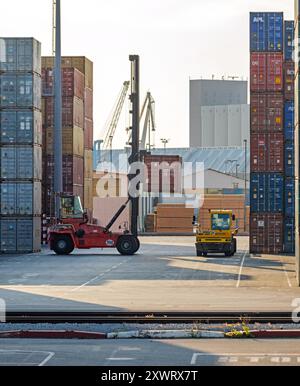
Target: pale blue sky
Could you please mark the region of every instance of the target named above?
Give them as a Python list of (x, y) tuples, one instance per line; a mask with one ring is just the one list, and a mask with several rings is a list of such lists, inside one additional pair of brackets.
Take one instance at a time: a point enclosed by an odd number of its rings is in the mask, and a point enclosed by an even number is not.
[[(156, 101), (157, 146), (161, 137), (171, 138), (170, 147), (188, 146), (189, 126), (189, 78), (229, 75), (248, 77), (249, 57), (249, 11), (284, 11), (286, 19), (293, 18), (294, 0), (127, 0), (62, 0), (63, 30), (63, 55), (86, 55), (94, 61), (95, 79), (95, 137), (99, 138), (104, 125), (124, 80), (129, 79), (128, 54), (137, 54), (141, 55), (142, 93), (150, 89)], [(34, 36), (43, 43), (43, 55), (51, 54), (52, 0), (9, 0), (1, 3), (0, 36)], [(124, 130), (126, 118), (124, 113), (121, 120), (114, 146), (122, 147), (125, 140)]]

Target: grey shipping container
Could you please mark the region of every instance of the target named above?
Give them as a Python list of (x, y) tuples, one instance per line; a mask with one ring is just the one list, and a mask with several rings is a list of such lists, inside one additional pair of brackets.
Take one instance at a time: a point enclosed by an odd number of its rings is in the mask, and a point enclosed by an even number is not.
[(42, 181), (42, 148), (39, 146), (35, 146), (33, 147), (4, 147), (0, 148), (0, 175), (2, 180), (37, 180)]
[(41, 43), (36, 40), (32, 38), (0, 38), (0, 71), (5, 72), (34, 72), (41, 75)]
[(3, 108), (32, 108), (41, 109), (41, 79), (40, 75), (32, 74), (5, 74), (0, 76), (0, 93), (1, 97), (0, 102), (0, 106), (3, 110)]
[(41, 216), (41, 182), (27, 183), (11, 183), (7, 182), (0, 185), (1, 203), (1, 211), (0, 215), (5, 216)]
[(35, 144), (42, 145), (42, 113), (39, 111), (28, 111), (0, 111), (0, 142), (3, 144)]
[(32, 218), (28, 218), (8, 219), (0, 218), (0, 249), (1, 253), (27, 253), (40, 251), (41, 247), (41, 217), (36, 217)]

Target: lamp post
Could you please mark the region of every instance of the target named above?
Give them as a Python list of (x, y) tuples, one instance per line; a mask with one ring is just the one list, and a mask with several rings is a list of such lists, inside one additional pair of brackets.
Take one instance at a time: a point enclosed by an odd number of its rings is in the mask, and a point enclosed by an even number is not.
[(162, 138), (161, 141), (164, 146), (164, 150), (166, 154), (167, 145), (169, 144), (170, 140), (171, 139), (168, 139)]

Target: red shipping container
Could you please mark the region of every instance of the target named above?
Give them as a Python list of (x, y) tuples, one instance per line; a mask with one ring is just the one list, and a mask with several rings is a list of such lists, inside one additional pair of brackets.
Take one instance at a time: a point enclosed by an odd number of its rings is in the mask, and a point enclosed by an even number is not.
[(267, 58), (265, 53), (252, 53), (250, 58), (251, 62), (250, 67), (250, 87), (252, 92), (265, 91), (267, 87), (266, 67), (267, 65)]
[(277, 133), (268, 133), (264, 134), (251, 134), (251, 172), (284, 172), (284, 138), (283, 134)]
[[(62, 126), (66, 128), (71, 127), (77, 126), (83, 129), (84, 127), (84, 105), (82, 100), (76, 97), (62, 97)], [(54, 97), (49, 97), (45, 99), (45, 127), (54, 127)]]
[(295, 65), (293, 61), (286, 61), (284, 64), (284, 95), (286, 100), (290, 101), (294, 100), (294, 90), (295, 70)]
[(250, 253), (259, 254), (278, 254), (282, 253), (283, 249), (283, 216), (279, 214), (267, 213), (269, 214), (251, 214), (250, 227)]
[(283, 89), (283, 54), (281, 53), (268, 53), (267, 56), (267, 91), (282, 91)]
[(283, 53), (260, 53), (256, 52), (251, 54), (250, 77), (250, 86), (251, 92), (278, 92), (283, 90)]
[[(84, 92), (85, 78), (83, 74), (78, 70), (74, 68), (62, 68), (62, 93), (63, 97), (73, 97), (75, 96), (83, 100), (84, 98)], [(42, 68), (42, 95), (47, 96), (53, 96), (54, 92), (54, 72), (52, 68)]]
[(282, 132), (283, 130), (284, 102), (282, 94), (270, 93), (266, 94), (252, 93), (251, 96), (251, 132)]
[(91, 120), (93, 120), (93, 90), (89, 88), (85, 88), (84, 105), (84, 111), (85, 117)]
[[(144, 158), (144, 162), (146, 169), (145, 181), (148, 185), (147, 192), (160, 193), (182, 193), (182, 158), (179, 156), (157, 155), (146, 155)], [(173, 170), (170, 166), (174, 167)], [(164, 163), (166, 167), (163, 166)]]
[(84, 137), (84, 148), (88, 150), (93, 150), (93, 121), (89, 119), (85, 118)]
[[(83, 185), (84, 181), (84, 159), (80, 157), (75, 156), (63, 155), (63, 183), (67, 185), (75, 185), (73, 184)], [(54, 156), (49, 155), (44, 158), (44, 183), (51, 186), (53, 184), (54, 176)]]

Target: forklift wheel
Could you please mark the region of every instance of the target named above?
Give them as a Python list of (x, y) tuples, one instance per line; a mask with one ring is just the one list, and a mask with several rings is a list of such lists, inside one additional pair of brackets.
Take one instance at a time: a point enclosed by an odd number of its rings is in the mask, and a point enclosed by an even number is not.
[(136, 237), (132, 236), (121, 236), (118, 241), (117, 245), (117, 249), (120, 254), (123, 255), (128, 256), (133, 255), (138, 251), (140, 247), (140, 243), (138, 239)]
[(53, 248), (54, 252), (58, 255), (68, 255), (73, 252), (74, 248), (74, 246), (73, 242), (71, 238), (67, 236), (58, 236), (60, 237), (56, 237), (53, 243)]

